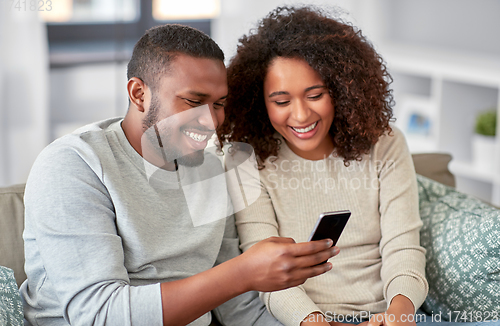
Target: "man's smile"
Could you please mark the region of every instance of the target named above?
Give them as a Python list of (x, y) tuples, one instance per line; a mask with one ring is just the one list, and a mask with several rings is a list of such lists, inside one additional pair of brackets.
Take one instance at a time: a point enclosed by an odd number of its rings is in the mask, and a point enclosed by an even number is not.
[(198, 142), (202, 142), (208, 138), (208, 136), (207, 134), (203, 134), (196, 132), (185, 130), (183, 130), (183, 132), (185, 135)]

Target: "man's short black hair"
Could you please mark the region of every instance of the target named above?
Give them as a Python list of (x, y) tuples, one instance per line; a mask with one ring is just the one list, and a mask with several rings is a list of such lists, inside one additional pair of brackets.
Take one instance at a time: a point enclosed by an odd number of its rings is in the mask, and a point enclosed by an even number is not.
[(149, 88), (155, 89), (161, 76), (167, 72), (171, 60), (178, 54), (186, 54), (194, 57), (214, 59), (224, 61), (224, 56), (223, 52), (217, 44), (206, 34), (192, 27), (176, 24), (167, 24), (148, 29), (135, 45), (132, 56), (127, 69), (127, 79), (134, 77), (140, 78)]

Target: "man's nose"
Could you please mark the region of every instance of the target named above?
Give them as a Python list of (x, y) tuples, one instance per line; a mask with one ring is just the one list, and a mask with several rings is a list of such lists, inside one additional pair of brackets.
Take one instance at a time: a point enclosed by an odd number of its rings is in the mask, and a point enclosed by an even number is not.
[(215, 130), (218, 126), (218, 125), (216, 117), (215, 110), (212, 104), (209, 104), (201, 110), (200, 114), (198, 117), (198, 122), (202, 125), (211, 130)]

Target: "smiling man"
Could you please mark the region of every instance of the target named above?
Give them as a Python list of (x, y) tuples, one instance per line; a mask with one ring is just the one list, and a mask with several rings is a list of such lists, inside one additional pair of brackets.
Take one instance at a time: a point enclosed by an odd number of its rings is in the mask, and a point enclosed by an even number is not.
[[(168, 163), (178, 159), (178, 164), (192, 166), (200, 165), (203, 161), (203, 151), (216, 128), (224, 121), (224, 103), (227, 93), (227, 84), (225, 67), (223, 61), (210, 58), (200, 58), (179, 53), (171, 53), (168, 61), (175, 61), (175, 65), (170, 67), (170, 71), (160, 80), (148, 81), (149, 77), (146, 72), (137, 71), (132, 63), (128, 72), (129, 79), (128, 86), (129, 96), (132, 104), (137, 110), (130, 110), (124, 120), (122, 126), (134, 149), (141, 155), (145, 141), (152, 142), (156, 145), (158, 134), (162, 143), (169, 145), (164, 147), (166, 157), (163, 159)], [(157, 154), (154, 150), (151, 159)], [(198, 109), (203, 105), (204, 109)], [(139, 66), (144, 67), (145, 63)]]
[(28, 278), (21, 287), (27, 325), (207, 325), (211, 322), (210, 311), (214, 311), (224, 325), (280, 325), (265, 309), (255, 291), (275, 291), (303, 283), (307, 278), (321, 274), (332, 268), (330, 263), (317, 265), (339, 252), (327, 240), (296, 244), (292, 239), (273, 238), (262, 241), (240, 256), (235, 226), (225, 186), (205, 187), (199, 185), (215, 176), (224, 174), (220, 161), (206, 150), (207, 142), (224, 119), (224, 101), (227, 94), (226, 73), (222, 51), (208, 36), (194, 29), (178, 25), (165, 25), (148, 31), (136, 44), (128, 69), (128, 91), (130, 103), (126, 117), (109, 119), (83, 127), (49, 145), (38, 157), (28, 179), (25, 195), (25, 267)]

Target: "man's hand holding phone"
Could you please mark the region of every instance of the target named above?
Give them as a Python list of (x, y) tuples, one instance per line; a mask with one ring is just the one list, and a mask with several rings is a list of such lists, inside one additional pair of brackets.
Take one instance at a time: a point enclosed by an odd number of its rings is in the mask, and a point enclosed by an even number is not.
[(331, 240), (325, 240), (297, 243), (292, 238), (275, 237), (271, 237), (257, 243), (244, 253), (235, 259), (240, 259), (242, 262), (239, 270), (242, 276), (242, 280), (247, 281), (246, 290), (255, 290), (265, 292), (277, 291), (302, 284), (309, 278), (322, 274), (328, 271), (332, 268), (332, 264), (319, 264), (322, 262), (338, 254), (338, 248), (332, 246), (333, 244)]
[(308, 242), (296, 243), (292, 238), (271, 237), (257, 243), (237, 258), (240, 262), (239, 267), (246, 291), (253, 290), (265, 292), (276, 291), (303, 284), (308, 278), (320, 275), (330, 270), (333, 266), (326, 261), (339, 253), (339, 249), (335, 245), (350, 216), (350, 211), (327, 212), (320, 215)]

